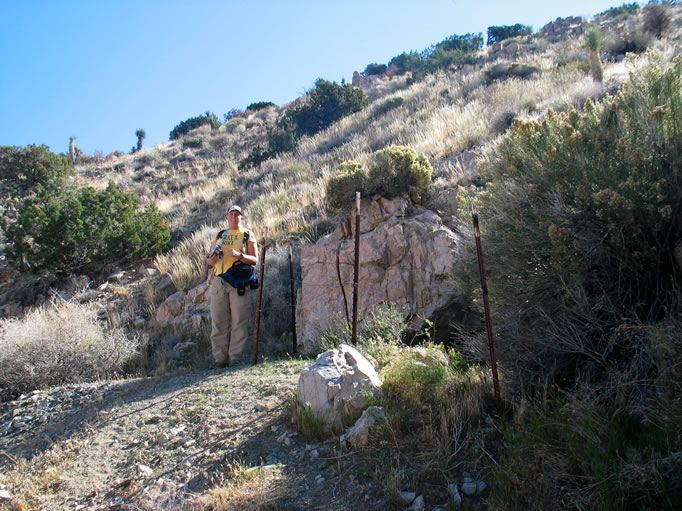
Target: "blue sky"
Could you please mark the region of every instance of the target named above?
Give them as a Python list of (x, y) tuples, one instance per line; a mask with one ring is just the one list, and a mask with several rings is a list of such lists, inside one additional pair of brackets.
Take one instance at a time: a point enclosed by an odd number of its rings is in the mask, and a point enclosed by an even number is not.
[(232, 108), (245, 109), (251, 102), (270, 101), (283, 105), (306, 93), (318, 77), (334, 81), (351, 80), (354, 70), (362, 71), (370, 63), (385, 63), (404, 51), (421, 50), (453, 34), (486, 33), (488, 26), (522, 23), (536, 30), (558, 17), (576, 15), (591, 16), (623, 2), (596, 0), (551, 1), (547, 0), (345, 0), (341, 2), (318, 0), (80, 0), (0, 0), (0, 145), (47, 144), (53, 152), (67, 152), (69, 136), (76, 136), (76, 145), (86, 153), (128, 151), (136, 144), (135, 130), (146, 130), (145, 148), (168, 140), (169, 133), (179, 122), (210, 110), (220, 118)]

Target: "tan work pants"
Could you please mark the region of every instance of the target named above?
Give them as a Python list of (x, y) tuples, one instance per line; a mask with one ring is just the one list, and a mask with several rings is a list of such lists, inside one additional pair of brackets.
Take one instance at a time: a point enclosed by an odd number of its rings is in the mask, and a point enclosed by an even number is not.
[(211, 338), (212, 353), (216, 363), (220, 364), (240, 362), (244, 361), (242, 357), (248, 335), (249, 309), (249, 301), (246, 295), (239, 296), (237, 289), (225, 282), (219, 276), (213, 276), (210, 291), (210, 310), (212, 323)]

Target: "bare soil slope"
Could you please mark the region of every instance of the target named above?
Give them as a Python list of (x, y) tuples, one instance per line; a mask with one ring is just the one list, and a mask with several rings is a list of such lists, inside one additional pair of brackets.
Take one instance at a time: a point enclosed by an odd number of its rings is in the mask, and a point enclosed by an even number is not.
[(366, 458), (369, 453), (351, 455), (337, 450), (335, 441), (307, 442), (296, 430), (284, 411), (306, 361), (286, 361), (232, 369), (178, 374), (159, 379), (141, 379), (68, 386), (37, 392), (1, 406), (0, 413), (0, 466), (4, 475), (0, 480), (11, 497), (10, 509), (27, 509), (341, 509), (345, 510), (386, 509), (378, 487), (366, 472), (364, 477), (354, 473), (354, 458)]

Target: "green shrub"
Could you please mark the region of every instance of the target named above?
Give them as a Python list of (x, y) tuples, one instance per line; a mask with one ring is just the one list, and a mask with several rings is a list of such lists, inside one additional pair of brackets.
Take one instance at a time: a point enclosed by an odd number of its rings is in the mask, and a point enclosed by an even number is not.
[(361, 90), (353, 87), (349, 84), (338, 85), (334, 82), (327, 81), (320, 78), (315, 83), (315, 87), (306, 94), (301, 104), (288, 111), (283, 120), (278, 126), (283, 127), (291, 126), (297, 138), (304, 135), (313, 135), (325, 129), (333, 123), (353, 113), (360, 111), (369, 104), (369, 100)]
[(209, 125), (212, 131), (214, 131), (220, 127), (221, 123), (213, 113), (207, 112), (203, 115), (190, 118), (182, 122), (176, 126), (174, 128), (170, 133), (169, 138), (171, 141), (176, 140), (190, 132), (192, 130), (204, 125)]
[(541, 71), (538, 67), (526, 64), (514, 63), (498, 63), (493, 65), (484, 72), (488, 84), (489, 84), (496, 80), (500, 81), (512, 78), (526, 79)]
[(258, 165), (269, 158), (270, 158), (269, 152), (262, 145), (258, 145), (252, 149), (248, 156), (241, 160), (238, 165), (238, 170), (244, 170)]
[[(504, 433), (505, 448), (494, 478), (494, 499), (505, 504), (505, 509), (551, 509), (559, 499), (566, 509), (596, 509), (611, 511), (634, 508), (645, 510), (674, 510), (682, 497), (682, 468), (675, 460), (679, 458), (679, 420), (662, 422), (653, 417), (642, 418), (623, 409), (613, 397), (594, 399), (595, 393), (590, 388), (581, 388), (578, 392), (562, 400), (555, 400), (534, 409), (531, 417), (518, 428), (509, 428)], [(535, 505), (528, 507), (531, 500)]]
[(459, 50), (466, 53), (475, 52), (481, 49), (483, 44), (483, 38), (481, 33), (476, 34), (470, 33), (463, 35), (457, 35), (455, 34), (448, 37), (436, 45), (436, 48), (447, 51)]
[(73, 173), (72, 163), (68, 157), (52, 153), (46, 145), (29, 145), (25, 147), (7, 146), (0, 146), (0, 178), (9, 182), (20, 191), (24, 191), (39, 185), (46, 187), (59, 187), (64, 180)]
[[(404, 316), (393, 304), (383, 304), (376, 306), (359, 321), (358, 328), (357, 348), (364, 354), (373, 358), (380, 368), (387, 365), (404, 345), (402, 341), (402, 336), (406, 332), (407, 326)], [(341, 320), (323, 334), (320, 343), (323, 349), (335, 348), (342, 344), (352, 345), (352, 330), (346, 321)]]
[(99, 271), (107, 264), (126, 263), (154, 255), (167, 247), (170, 237), (170, 229), (163, 215), (153, 205), (139, 212), (140, 201), (136, 196), (120, 191), (112, 181), (106, 189), (98, 192), (91, 188), (63, 191), (56, 194), (40, 189), (36, 197), (25, 200), (21, 207), (16, 221), (8, 227), (6, 235), (10, 245), (7, 252), (10, 263), (21, 271), (34, 273), (47, 269), (60, 273)]
[(377, 75), (381, 75), (385, 73), (387, 69), (387, 64), (370, 63), (372, 64), (368, 64), (362, 74), (365, 76)]
[(612, 7), (604, 11), (597, 16), (615, 17), (623, 15), (629, 15), (636, 14), (640, 8), (639, 4), (636, 1), (631, 3), (624, 3), (619, 7)]
[(383, 381), (382, 389), (388, 394), (394, 396), (400, 401), (417, 406), (426, 403), (440, 403), (445, 399), (447, 387), (444, 383), (446, 379), (452, 375), (449, 358), (443, 346), (429, 345), (406, 349), (393, 359), (389, 365), (380, 373)]
[(252, 103), (247, 106), (246, 111), (257, 111), (272, 107), (278, 107), (275, 103), (267, 101), (263, 101), (259, 102), (256, 102)]
[(643, 9), (644, 21), (644, 30), (650, 33), (660, 39), (670, 29), (672, 18), (666, 4), (651, 2), (646, 5)]
[(530, 35), (532, 32), (532, 27), (516, 23), (515, 25), (491, 26), (487, 28), (487, 44), (489, 45), (493, 43), (502, 41), (514, 37)]
[(393, 97), (385, 100), (377, 105), (374, 109), (372, 116), (373, 118), (377, 118), (384, 115), (388, 112), (396, 108), (401, 107), (405, 100), (401, 97)]
[(331, 178), (327, 183), (326, 194), (329, 204), (333, 209), (338, 209), (351, 206), (355, 202), (356, 192), (360, 192), (364, 196), (367, 192), (367, 175), (360, 165), (354, 162), (344, 162), (340, 167), (340, 174)]
[(231, 119), (237, 118), (241, 118), (245, 116), (245, 112), (239, 109), (235, 108), (233, 108), (228, 111), (223, 117), (224, 123), (228, 123)]
[(474, 64), (477, 60), (476, 53), (482, 46), (483, 41), (482, 34), (471, 34), (459, 35), (455, 34), (432, 46), (420, 52), (405, 52), (392, 58), (389, 62), (389, 66), (397, 67), (401, 74), (408, 72), (413, 73), (407, 84), (412, 83), (441, 69), (446, 69), (452, 66), (458, 66), (464, 64)]
[(297, 142), (297, 137), (295, 131), (295, 126), (282, 122), (273, 127), (268, 127), (267, 131), (268, 143), (268, 151), (269, 157), (279, 154), (292, 152), (295, 150)]
[(400, 71), (402, 73), (415, 71), (419, 69), (421, 65), (421, 60), (419, 55), (420, 54), (414, 51), (409, 52), (404, 52), (394, 57), (389, 61), (388, 65), (389, 67), (393, 66), (397, 67)]
[[(500, 335), (513, 339), (499, 355), (514, 371), (516, 384), (530, 384), (542, 379), (569, 382), (578, 374), (604, 375), (607, 366), (635, 364), (647, 349), (646, 345), (633, 344), (619, 327), (622, 323), (639, 324), (679, 312), (675, 289), (680, 279), (673, 255), (682, 224), (682, 193), (680, 167), (682, 152), (682, 60), (677, 59), (674, 65), (664, 66), (654, 62), (632, 78), (622, 91), (597, 106), (588, 101), (583, 112), (551, 113), (541, 122), (515, 122), (513, 130), (500, 143), (487, 171), (491, 182), (487, 192), (480, 196), (481, 231), (486, 248), (492, 304), (496, 302)], [(470, 222), (468, 215), (462, 218), (464, 226)]]
[(183, 140), (182, 143), (182, 147), (185, 148), (198, 148), (202, 146), (202, 140), (198, 138), (194, 137), (192, 138), (188, 138)]
[(431, 182), (432, 166), (424, 155), (417, 155), (413, 149), (403, 146), (392, 146), (374, 153), (369, 173), (365, 172), (360, 165), (354, 162), (346, 162), (340, 166), (341, 174), (331, 178), (327, 185), (327, 198), (330, 206), (334, 209), (338, 209), (352, 205), (355, 198), (355, 193), (359, 191), (363, 196), (377, 194), (387, 198), (408, 194), (413, 200), (418, 201), (428, 188)]
[(431, 165), (424, 155), (417, 155), (413, 149), (403, 146), (392, 146), (376, 152), (373, 156), (373, 163), (368, 176), (368, 193), (376, 193), (388, 198), (408, 193), (413, 200), (417, 200), (427, 189), (431, 182), (432, 170)]

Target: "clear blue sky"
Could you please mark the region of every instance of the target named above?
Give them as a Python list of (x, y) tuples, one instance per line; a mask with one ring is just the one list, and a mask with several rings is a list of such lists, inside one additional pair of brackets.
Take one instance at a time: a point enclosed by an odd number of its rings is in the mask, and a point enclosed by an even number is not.
[(270, 101), (282, 106), (305, 93), (318, 77), (334, 81), (351, 80), (354, 70), (362, 71), (370, 63), (385, 63), (404, 51), (421, 50), (453, 34), (486, 33), (488, 25), (530, 24), (535, 31), (558, 17), (577, 15), (590, 16), (622, 3), (610, 0), (477, 0), (194, 0), (0, 0), (0, 145), (47, 144), (53, 152), (67, 152), (69, 136), (76, 136), (76, 145), (88, 154), (118, 150), (128, 152), (136, 142), (135, 130), (146, 130), (145, 148), (168, 140), (169, 133), (179, 122), (210, 110), (220, 118), (232, 108), (245, 109), (251, 102)]

